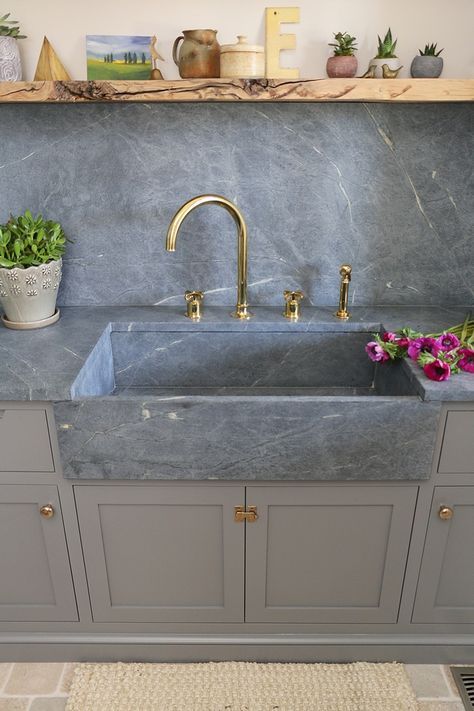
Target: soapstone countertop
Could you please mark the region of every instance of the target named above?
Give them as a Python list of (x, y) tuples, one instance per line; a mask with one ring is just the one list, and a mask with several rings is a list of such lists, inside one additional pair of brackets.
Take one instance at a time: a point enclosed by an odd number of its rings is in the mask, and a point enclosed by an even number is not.
[[(255, 331), (278, 332), (333, 331), (337, 332), (391, 330), (409, 326), (422, 332), (439, 331), (464, 320), (469, 307), (405, 307), (389, 306), (353, 308), (351, 319), (346, 322), (338, 321), (330, 308), (303, 307), (300, 321), (293, 323), (283, 318), (280, 307), (252, 307), (254, 317), (248, 321), (241, 322), (230, 317), (231, 307), (206, 307), (203, 318), (196, 324), (183, 316), (184, 307), (170, 306), (147, 306), (143, 307), (69, 307), (61, 309), (61, 317), (57, 324), (40, 330), (14, 331), (0, 326), (0, 400), (26, 401), (30, 400), (65, 401), (72, 399), (71, 388), (78, 374), (100, 337), (114, 331), (148, 331), (161, 330), (183, 332), (200, 331)], [(421, 399), (427, 401), (474, 401), (474, 377), (470, 374), (457, 375), (446, 382), (438, 383), (430, 381), (416, 364), (408, 362), (414, 384)]]

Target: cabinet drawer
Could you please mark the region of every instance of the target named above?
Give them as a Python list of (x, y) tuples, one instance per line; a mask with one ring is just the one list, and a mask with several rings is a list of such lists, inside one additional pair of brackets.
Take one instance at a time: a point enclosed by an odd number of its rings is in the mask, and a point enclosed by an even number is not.
[(7, 409), (0, 409), (0, 471), (23, 472), (27, 471), (50, 472), (54, 471), (54, 465), (52, 453), (46, 411), (45, 409)]
[(438, 471), (441, 473), (474, 473), (474, 411), (449, 410), (447, 414), (442, 448), (439, 463)]

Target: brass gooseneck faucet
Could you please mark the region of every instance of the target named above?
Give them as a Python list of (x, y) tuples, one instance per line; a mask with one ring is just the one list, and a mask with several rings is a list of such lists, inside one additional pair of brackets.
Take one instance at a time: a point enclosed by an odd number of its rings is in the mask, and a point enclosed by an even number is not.
[(184, 204), (175, 214), (169, 226), (166, 237), (166, 251), (175, 251), (177, 236), (182, 223), (187, 216), (196, 208), (204, 204), (213, 204), (220, 205), (228, 211), (232, 216), (237, 226), (238, 232), (238, 263), (237, 286), (237, 300), (236, 309), (232, 315), (237, 318), (242, 319), (247, 319), (251, 317), (251, 313), (248, 311), (247, 296), (247, 230), (245, 222), (242, 215), (236, 206), (224, 197), (212, 194), (196, 196)]

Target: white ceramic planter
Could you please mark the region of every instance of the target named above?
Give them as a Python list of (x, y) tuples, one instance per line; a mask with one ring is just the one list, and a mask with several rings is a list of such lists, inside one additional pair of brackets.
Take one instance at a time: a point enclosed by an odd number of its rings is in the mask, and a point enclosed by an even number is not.
[(25, 269), (17, 268), (12, 269), (0, 268), (0, 303), (8, 320), (17, 323), (32, 323), (47, 319), (55, 313), (57, 295), (62, 273), (62, 259), (38, 266), (33, 266)]
[(18, 42), (15, 38), (0, 36), (0, 81), (22, 81), (22, 73), (21, 60), (18, 46)]
[(382, 65), (387, 64), (390, 70), (395, 70), (400, 68), (401, 64), (399, 59), (395, 57), (396, 58), (372, 58), (369, 62), (369, 66), (376, 65), (375, 78), (383, 78), (383, 74)]

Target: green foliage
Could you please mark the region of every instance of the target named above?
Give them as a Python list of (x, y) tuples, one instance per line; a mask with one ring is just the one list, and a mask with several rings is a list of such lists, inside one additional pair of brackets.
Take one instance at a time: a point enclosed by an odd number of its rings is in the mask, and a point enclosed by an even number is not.
[(426, 44), (424, 50), (419, 49), (419, 52), (421, 56), (433, 56), (438, 57), (444, 49), (437, 51), (437, 43), (433, 43), (431, 44)]
[(0, 36), (12, 37), (16, 39), (22, 39), (27, 36), (20, 34), (19, 23), (13, 20), (8, 20), (10, 13), (8, 13), (1, 17), (0, 18)]
[(387, 59), (392, 58), (396, 58), (395, 50), (397, 42), (397, 40), (393, 41), (392, 36), (391, 29), (389, 28), (383, 40), (378, 35), (378, 48), (376, 58), (382, 58)]
[(0, 226), (0, 267), (8, 268), (26, 268), (47, 263), (53, 260), (57, 260), (65, 253), (67, 239), (60, 224), (50, 220), (45, 220), (40, 213), (35, 218), (28, 209), (23, 215), (16, 217), (11, 216), (9, 221), (5, 224)]
[(345, 32), (334, 33), (335, 42), (329, 43), (329, 46), (334, 47), (334, 56), (352, 56), (357, 48), (356, 38)]

